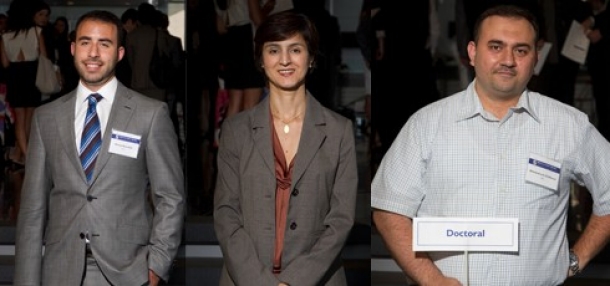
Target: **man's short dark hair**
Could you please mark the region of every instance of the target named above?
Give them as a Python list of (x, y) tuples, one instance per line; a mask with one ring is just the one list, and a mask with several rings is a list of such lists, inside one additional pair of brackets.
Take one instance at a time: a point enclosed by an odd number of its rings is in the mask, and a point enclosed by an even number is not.
[(539, 26), (538, 21), (535, 16), (532, 12), (524, 8), (518, 6), (512, 5), (498, 5), (490, 8), (483, 12), (478, 18), (475, 24), (473, 32), (474, 41), (475, 43), (478, 41), (480, 32), (480, 27), (483, 21), (488, 18), (494, 16), (506, 17), (511, 18), (524, 19), (528, 21), (532, 26), (535, 32), (535, 41), (537, 42), (539, 38)]
[(139, 5), (137, 9), (138, 15), (138, 20), (141, 24), (154, 26), (156, 18), (156, 11), (157, 9), (152, 4), (145, 2), (144, 2)]
[(95, 10), (88, 12), (80, 17), (77, 22), (75, 30), (79, 30), (78, 29), (83, 21), (88, 20), (99, 21), (110, 24), (114, 25), (116, 27), (117, 35), (117, 46), (121, 46), (123, 42), (124, 34), (121, 21), (116, 15), (108, 11), (102, 10)]

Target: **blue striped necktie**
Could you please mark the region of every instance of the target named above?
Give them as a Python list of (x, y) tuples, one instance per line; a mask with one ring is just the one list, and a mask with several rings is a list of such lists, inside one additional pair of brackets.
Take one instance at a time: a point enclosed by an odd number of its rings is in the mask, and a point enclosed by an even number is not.
[(94, 168), (97, 156), (101, 147), (102, 140), (101, 139), (101, 127), (99, 119), (97, 115), (96, 108), (97, 103), (103, 98), (100, 94), (94, 93), (87, 97), (88, 103), (88, 107), (82, 134), (80, 148), (80, 158), (82, 167), (87, 179), (87, 182), (90, 183)]

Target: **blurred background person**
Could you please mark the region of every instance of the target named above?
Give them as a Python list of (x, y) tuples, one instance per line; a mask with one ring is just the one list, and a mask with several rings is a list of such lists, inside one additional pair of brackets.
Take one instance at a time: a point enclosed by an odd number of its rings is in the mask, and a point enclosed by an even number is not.
[(608, 140), (610, 140), (610, 115), (607, 108), (610, 107), (610, 19), (610, 15), (606, 8), (606, 0), (588, 0), (594, 14), (594, 19), (591, 24), (591, 27), (585, 32), (591, 42), (589, 48), (586, 63), (587, 70), (591, 78), (592, 94), (595, 99), (595, 103), (597, 120), (597, 127), (601, 134)]
[[(58, 56), (56, 50), (55, 35), (55, 31), (54, 27), (50, 23), (51, 8), (45, 1), (39, 0), (34, 0), (29, 2), (30, 8), (34, 10), (33, 20), (35, 24), (41, 31), (41, 35), (44, 40), (46, 53), (46, 57), (53, 63), (59, 79), (61, 76), (57, 60), (58, 60)], [(42, 101), (48, 101), (49, 99), (58, 96), (55, 94), (48, 94), (42, 93)]]
[(159, 26), (156, 8), (151, 4), (144, 2), (138, 6), (137, 11), (138, 25), (133, 31), (127, 34), (126, 41), (126, 56), (132, 71), (131, 76), (131, 88), (149, 97), (165, 102), (167, 102), (167, 90), (154, 84), (149, 75), (150, 66), (154, 48), (156, 44), (160, 53), (168, 54), (170, 49), (169, 44), (170, 40), (167, 38), (166, 34), (157, 32)]
[(15, 130), (16, 147), (9, 157), (12, 162), (23, 166), (27, 149), (27, 140), (32, 117), (34, 110), (41, 102), (41, 94), (35, 85), (37, 66), (37, 60), (40, 54), (47, 56), (46, 51), (45, 40), (37, 26), (40, 21), (35, 22), (34, 18), (44, 18), (45, 10), (38, 10), (30, 2), (16, 0), (11, 3), (8, 13), (7, 32), (3, 34), (2, 57), (2, 64), (7, 70), (7, 100), (14, 110), (15, 114)]
[(581, 64), (570, 59), (561, 54), (568, 32), (573, 21), (583, 23), (592, 16), (592, 11), (586, 1), (578, 0), (539, 0), (537, 4), (535, 1), (525, 1), (530, 7), (522, 3), (521, 6), (529, 9), (538, 14), (541, 31), (541, 38), (538, 44), (540, 49), (545, 42), (551, 43), (552, 45), (543, 67), (538, 75), (534, 75), (528, 84), (528, 89), (547, 95), (564, 103), (574, 106), (574, 102), (576, 90), (576, 83), (579, 72), (581, 68)]
[(223, 76), (225, 84), (229, 97), (227, 112), (226, 116), (229, 117), (237, 113), (250, 108), (257, 104), (263, 95), (264, 79), (263, 75), (257, 68), (254, 61), (253, 46), (254, 28), (250, 13), (249, 4), (249, 0), (235, 0), (231, 1), (215, 0), (215, 2), (218, 18), (218, 28), (220, 33), (224, 35), (223, 48), (227, 56), (224, 58), (223, 69)]
[(53, 24), (54, 32), (53, 42), (55, 43), (55, 48), (54, 52), (56, 57), (56, 63), (59, 69), (61, 76), (62, 90), (56, 94), (52, 95), (51, 99), (55, 99), (73, 90), (78, 84), (79, 77), (73, 62), (73, 57), (70, 50), (71, 41), (69, 35), (70, 30), (68, 21), (66, 17), (61, 16), (56, 18)]
[[(126, 35), (123, 39), (123, 46), (126, 47), (126, 43), (127, 35), (137, 28), (138, 24), (138, 11), (134, 8), (129, 8), (123, 12), (121, 16), (121, 20), (124, 34)], [(126, 86), (129, 87), (131, 86), (132, 74), (132, 69), (129, 62), (127, 53), (125, 54), (122, 60), (117, 63), (116, 72), (116, 76), (118, 80)]]

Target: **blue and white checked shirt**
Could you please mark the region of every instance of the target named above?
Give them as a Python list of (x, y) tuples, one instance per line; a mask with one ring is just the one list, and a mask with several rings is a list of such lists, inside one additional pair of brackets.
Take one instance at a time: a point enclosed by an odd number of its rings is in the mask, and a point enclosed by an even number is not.
[[(469, 280), (471, 286), (514, 285), (518, 286), (555, 285), (563, 283), (568, 271), (568, 241), (566, 235), (566, 222), (571, 180), (585, 185), (594, 199), (593, 212), (597, 215), (610, 214), (610, 145), (590, 122), (587, 115), (572, 107), (531, 91), (524, 91), (517, 105), (500, 121), (484, 110), (477, 96), (472, 82), (466, 90), (428, 105), (413, 115), (405, 125), (384, 157), (372, 183), (371, 204), (373, 208), (381, 209), (411, 217), (476, 217), (519, 218), (519, 253), (507, 253), (469, 252)], [(550, 190), (524, 181), (530, 153), (561, 162), (559, 191)], [(428, 252), (430, 256), (445, 275), (465, 281), (464, 257), (462, 252)]]

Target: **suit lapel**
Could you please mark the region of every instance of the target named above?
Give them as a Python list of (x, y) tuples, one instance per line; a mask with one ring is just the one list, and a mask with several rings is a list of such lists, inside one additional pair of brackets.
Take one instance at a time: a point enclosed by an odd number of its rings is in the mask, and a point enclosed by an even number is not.
[(61, 105), (59, 107), (60, 112), (57, 118), (57, 132), (62, 141), (62, 145), (64, 146), (66, 154), (70, 154), (69, 159), (79, 174), (83, 181), (87, 181), (81, 165), (78, 149), (76, 145), (75, 128), (75, 117), (76, 95), (76, 91), (72, 91), (72, 92), (56, 100), (61, 101)]
[(251, 116), (252, 124), (252, 137), (254, 141), (255, 147), (260, 153), (266, 166), (272, 174), (275, 174), (275, 165), (274, 158), (271, 135), (272, 129), (269, 124), (270, 120), (269, 99), (267, 96), (262, 102), (255, 107)]
[(302, 131), (299, 145), (298, 152), (295, 158), (295, 163), (292, 178), (292, 186), (295, 186), (303, 175), (305, 171), (326, 138), (323, 127), (327, 125), (323, 113), (323, 107), (309, 92), (307, 95), (308, 101), (306, 114), (303, 123)]
[(96, 162), (91, 184), (93, 184), (104, 167), (111, 155), (108, 151), (110, 145), (112, 130), (114, 129), (122, 131), (126, 130), (126, 126), (132, 117), (134, 112), (135, 112), (136, 106), (135, 102), (131, 99), (133, 95), (126, 87), (119, 83), (116, 92), (115, 97), (104, 133), (101, 149)]

